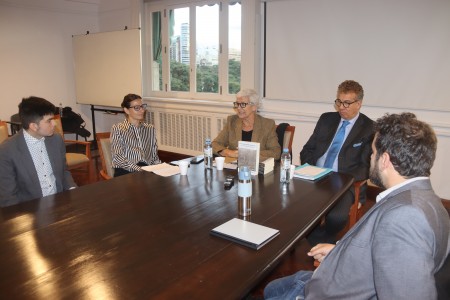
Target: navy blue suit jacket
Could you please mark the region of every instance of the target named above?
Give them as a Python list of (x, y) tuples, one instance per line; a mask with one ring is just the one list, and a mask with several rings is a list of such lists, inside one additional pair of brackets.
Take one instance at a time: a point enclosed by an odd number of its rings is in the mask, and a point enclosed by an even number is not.
[[(344, 143), (338, 155), (338, 172), (349, 174), (353, 176), (356, 180), (363, 180), (368, 178), (370, 166), (371, 145), (374, 134), (373, 128), (374, 122), (364, 114), (360, 113), (358, 118), (353, 126)], [(317, 161), (327, 150), (333, 139), (340, 122), (341, 118), (338, 112), (329, 112), (321, 115), (317, 123), (312, 135), (304, 146), (300, 154), (300, 159), (302, 164), (307, 163), (312, 165), (316, 165)]]

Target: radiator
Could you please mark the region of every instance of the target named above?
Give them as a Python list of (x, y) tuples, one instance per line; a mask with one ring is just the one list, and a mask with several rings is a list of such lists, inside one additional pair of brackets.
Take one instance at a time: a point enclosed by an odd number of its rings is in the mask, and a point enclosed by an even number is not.
[(195, 155), (202, 153), (205, 140), (210, 137), (213, 140), (226, 124), (226, 116), (222, 115), (187, 114), (178, 112), (156, 111), (149, 111), (146, 115), (146, 121), (154, 126), (157, 130), (158, 148), (161, 150)]

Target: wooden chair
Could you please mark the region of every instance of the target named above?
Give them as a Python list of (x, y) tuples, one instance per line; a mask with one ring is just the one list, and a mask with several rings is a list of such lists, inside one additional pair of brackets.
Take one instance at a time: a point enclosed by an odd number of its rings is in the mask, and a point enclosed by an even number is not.
[(99, 151), (99, 153), (101, 160), (102, 169), (100, 170), (100, 174), (102, 178), (106, 180), (111, 179), (114, 175), (113, 169), (112, 166), (111, 145), (110, 136), (110, 132), (106, 132), (104, 133), (96, 133), (96, 138), (97, 144)]
[(291, 153), (292, 156), (292, 147), (295, 130), (295, 126), (288, 126), (285, 131), (283, 142), (283, 148), (288, 148), (290, 153)]
[(61, 135), (66, 145), (80, 145), (84, 147), (84, 152), (82, 153), (66, 152), (66, 159), (69, 171), (70, 170), (84, 168), (88, 174), (90, 180), (91, 152), (91, 143), (85, 141), (69, 140), (65, 139), (64, 133), (60, 116), (55, 114), (54, 118), (55, 124), (55, 132)]
[(287, 126), (284, 133), (283, 140), (283, 144), (282, 146), (279, 139), (279, 143), (280, 143), (282, 149), (286, 148), (290, 149), (289, 150), (292, 156), (292, 147), (295, 130), (295, 126)]
[(354, 185), (355, 198), (354, 202), (351, 207), (350, 209), (349, 216), (349, 224), (348, 228), (351, 228), (358, 220), (360, 216), (359, 214), (360, 208), (359, 202), (359, 198), (361, 186), (362, 186), (367, 183), (367, 179), (363, 180), (354, 182), (353, 187)]
[(22, 128), (21, 123), (21, 122), (18, 112), (10, 117), (10, 122), (6, 122), (10, 124), (11, 134), (12, 135), (16, 134)]
[[(348, 229), (349, 229), (359, 220), (360, 216), (360, 211), (359, 198), (361, 186), (368, 182), (367, 178), (366, 180), (357, 181), (353, 183), (353, 185), (355, 193), (355, 197), (354, 202), (351, 207), (350, 209), (349, 216), (349, 222)], [(314, 264), (313, 262), (314, 267), (318, 267), (320, 265), (320, 261), (314, 260)]]
[(8, 126), (6, 122), (4, 121), (0, 121), (0, 143), (1, 143), (6, 140), (9, 136), (8, 130)]

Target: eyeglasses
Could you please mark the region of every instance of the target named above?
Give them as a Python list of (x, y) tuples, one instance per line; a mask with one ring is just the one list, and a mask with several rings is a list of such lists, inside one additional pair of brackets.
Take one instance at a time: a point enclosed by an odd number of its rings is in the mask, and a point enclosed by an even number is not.
[(143, 109), (145, 110), (147, 108), (148, 104), (144, 104), (140, 105), (130, 106), (129, 109), (132, 108), (136, 111), (140, 111), (138, 110)]
[(351, 102), (349, 101), (341, 101), (340, 99), (336, 99), (335, 101), (335, 105), (338, 107), (340, 107), (342, 105), (345, 107), (343, 108), (347, 108), (352, 104), (359, 101), (360, 100), (355, 100)]
[(240, 107), (241, 108), (246, 108), (247, 105), (253, 105), (253, 103), (251, 102), (245, 103), (247, 102), (233, 102), (233, 107), (236, 108)]

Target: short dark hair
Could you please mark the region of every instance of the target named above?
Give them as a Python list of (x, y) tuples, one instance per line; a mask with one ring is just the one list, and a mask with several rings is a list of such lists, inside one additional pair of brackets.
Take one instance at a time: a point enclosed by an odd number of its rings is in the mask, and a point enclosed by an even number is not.
[(338, 98), (339, 94), (343, 93), (347, 94), (348, 93), (355, 93), (356, 95), (356, 100), (358, 100), (362, 101), (364, 96), (364, 92), (363, 88), (358, 82), (351, 80), (347, 80), (343, 82), (338, 86), (337, 95)]
[(437, 138), (431, 126), (424, 122), (418, 120), (414, 114), (405, 112), (401, 114), (387, 114), (376, 121), (375, 126), (375, 148), (377, 152), (376, 160), (385, 152), (389, 154), (392, 163), (396, 171), (402, 176), (406, 178), (411, 178), (421, 176), (429, 176), (435, 159), (437, 146)]
[(56, 107), (52, 103), (45, 99), (39, 97), (31, 96), (27, 98), (23, 98), (21, 103), (19, 105), (19, 115), (23, 129), (28, 129), (31, 122), (32, 123), (38, 123), (47, 115), (54, 115)]
[(124, 98), (121, 104), (121, 107), (124, 108), (130, 108), (130, 103), (135, 100), (140, 99), (142, 99), (141, 96), (140, 96), (136, 94), (127, 94)]

